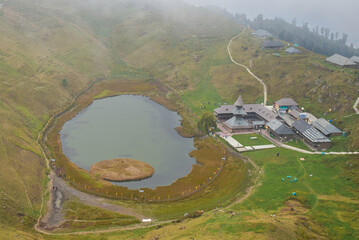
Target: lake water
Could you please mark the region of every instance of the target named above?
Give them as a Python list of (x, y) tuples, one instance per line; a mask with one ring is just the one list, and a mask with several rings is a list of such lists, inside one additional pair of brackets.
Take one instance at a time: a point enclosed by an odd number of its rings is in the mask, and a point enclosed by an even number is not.
[(164, 186), (172, 183), (177, 179), (186, 176), (190, 171), (195, 161), (189, 154), (194, 148), (193, 143), (193, 139), (185, 138), (179, 135), (175, 129), (180, 123), (181, 117), (175, 112), (169, 110), (146, 97), (129, 95), (123, 95), (94, 101), (91, 105), (81, 111), (77, 116), (65, 123), (60, 133), (61, 142), (64, 154), (73, 162), (81, 168), (88, 170), (93, 163), (116, 158), (130, 158), (142, 161), (147, 163), (154, 167), (155, 171), (153, 177), (139, 181), (115, 183), (113, 184), (130, 187), (130, 189), (147, 188), (154, 188), (158, 186)]

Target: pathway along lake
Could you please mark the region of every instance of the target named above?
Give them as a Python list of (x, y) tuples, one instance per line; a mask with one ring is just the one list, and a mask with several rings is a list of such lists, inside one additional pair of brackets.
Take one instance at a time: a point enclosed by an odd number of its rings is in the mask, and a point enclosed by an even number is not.
[(155, 170), (154, 175), (150, 178), (139, 181), (114, 183), (121, 186), (126, 186), (131, 189), (148, 188), (154, 189), (158, 186), (164, 186), (169, 185), (178, 179), (185, 176), (190, 172), (192, 167), (197, 162), (188, 155), (194, 148), (193, 143), (193, 139), (180, 136), (175, 129), (180, 123), (181, 117), (175, 112), (169, 110), (146, 97), (129, 95), (123, 95), (94, 101), (91, 105), (81, 111), (77, 116), (65, 123), (60, 133), (61, 142), (63, 151), (70, 161), (82, 168), (88, 170), (93, 163), (116, 158), (131, 158), (145, 162), (153, 166)]

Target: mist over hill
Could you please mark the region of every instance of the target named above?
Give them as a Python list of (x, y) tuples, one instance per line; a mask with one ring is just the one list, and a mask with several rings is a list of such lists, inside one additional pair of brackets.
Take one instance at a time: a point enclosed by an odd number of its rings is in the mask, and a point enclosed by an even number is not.
[(298, 25), (302, 25), (308, 21), (310, 29), (314, 28), (317, 26), (330, 28), (332, 32), (339, 32), (339, 34), (345, 33), (349, 34), (349, 43), (353, 42), (356, 47), (359, 47), (359, 32), (356, 25), (359, 21), (359, 16), (357, 12), (359, 8), (359, 2), (355, 0), (345, 0), (341, 1), (331, 0), (318, 0), (314, 1), (308, 0), (298, 2), (294, 0), (277, 0), (273, 1), (259, 0), (250, 1), (242, 0), (184, 0), (187, 2), (204, 6), (209, 5), (214, 5), (225, 9), (233, 14), (238, 13), (245, 13), (248, 17), (252, 19), (261, 14), (266, 18), (272, 19), (276, 17), (282, 18), (289, 22), (291, 22), (293, 18), (297, 18)]

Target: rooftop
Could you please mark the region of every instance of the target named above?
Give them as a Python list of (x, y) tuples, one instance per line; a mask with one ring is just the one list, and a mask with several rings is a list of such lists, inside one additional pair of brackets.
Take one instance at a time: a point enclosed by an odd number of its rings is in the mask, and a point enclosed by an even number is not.
[(277, 104), (279, 106), (298, 106), (298, 102), (297, 104), (292, 98), (283, 98), (279, 100), (274, 103)]
[(231, 114), (234, 107), (234, 105), (223, 105), (219, 107), (215, 109), (214, 108), (214, 112), (217, 114)]
[(299, 49), (292, 47), (290, 47), (286, 49), (286, 52), (292, 54), (301, 54), (302, 53)]
[(262, 47), (267, 48), (280, 48), (284, 47), (283, 43), (281, 41), (275, 40), (265, 40), (264, 42), (263, 40)]
[(315, 143), (331, 142), (331, 140), (330, 140), (321, 133), (316, 129), (313, 127), (312, 127), (308, 129), (303, 133), (304, 137), (305, 137), (312, 142)]
[(248, 113), (255, 113), (257, 114), (265, 120), (269, 122), (277, 117), (277, 114), (268, 109), (262, 105), (260, 104), (246, 104), (243, 106), (243, 110), (244, 110)]
[(269, 37), (273, 35), (266, 30), (260, 29), (255, 31), (251, 34), (254, 35), (255, 35), (263, 37)]
[(359, 63), (359, 56), (354, 56), (349, 60), (351, 60), (356, 63)]
[(293, 128), (294, 128), (299, 132), (306, 138), (310, 141), (314, 143), (331, 142), (331, 141), (316, 129), (306, 122), (304, 120), (300, 119), (293, 124)]
[(248, 127), (250, 126), (248, 122), (241, 117), (235, 117), (235, 116), (225, 122), (223, 123), (232, 129), (235, 128)]
[(313, 123), (313, 126), (325, 135), (329, 135), (335, 133), (341, 133), (341, 131), (329, 122), (326, 120), (322, 118), (321, 118), (317, 120)]
[(234, 106), (239, 107), (243, 107), (244, 103), (240, 94), (239, 96), (236, 101), (235, 100)]
[(311, 125), (307, 123), (307, 122), (302, 119), (300, 119), (296, 121), (293, 124), (293, 128), (297, 130), (297, 131), (302, 133), (303, 134), (307, 129), (311, 128)]
[(326, 61), (333, 63), (340, 66), (352, 66), (356, 65), (356, 63), (350, 59), (346, 57), (342, 56), (338, 54), (336, 54), (332, 55), (333, 56), (327, 58)]
[(273, 130), (276, 134), (281, 135), (292, 135), (295, 133), (284, 124), (278, 120), (277, 119), (273, 119), (275, 120), (270, 121), (267, 125), (269, 128)]

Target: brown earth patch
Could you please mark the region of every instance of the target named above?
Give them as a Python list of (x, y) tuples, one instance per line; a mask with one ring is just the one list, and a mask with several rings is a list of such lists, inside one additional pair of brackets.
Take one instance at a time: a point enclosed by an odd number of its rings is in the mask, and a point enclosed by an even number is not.
[(118, 182), (129, 181), (133, 181), (145, 179), (151, 177), (154, 173), (154, 168), (150, 165), (144, 162), (132, 159), (113, 159), (111, 160), (107, 160), (96, 163), (91, 166), (90, 171), (92, 174), (98, 176), (103, 179), (106, 180)]

